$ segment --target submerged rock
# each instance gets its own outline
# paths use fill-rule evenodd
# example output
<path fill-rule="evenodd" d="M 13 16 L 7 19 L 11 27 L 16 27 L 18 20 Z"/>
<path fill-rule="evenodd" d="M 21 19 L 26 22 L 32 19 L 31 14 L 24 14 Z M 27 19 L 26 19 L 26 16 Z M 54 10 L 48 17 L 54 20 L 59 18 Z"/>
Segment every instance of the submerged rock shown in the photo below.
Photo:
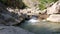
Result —
<path fill-rule="evenodd" d="M 0 26 L 0 34 L 35 34 L 33 33 L 32 33 L 21 28 L 12 26 Z"/>
<path fill-rule="evenodd" d="M 48 21 L 55 22 L 60 22 L 60 14 L 54 14 L 50 15 L 47 19 Z"/>

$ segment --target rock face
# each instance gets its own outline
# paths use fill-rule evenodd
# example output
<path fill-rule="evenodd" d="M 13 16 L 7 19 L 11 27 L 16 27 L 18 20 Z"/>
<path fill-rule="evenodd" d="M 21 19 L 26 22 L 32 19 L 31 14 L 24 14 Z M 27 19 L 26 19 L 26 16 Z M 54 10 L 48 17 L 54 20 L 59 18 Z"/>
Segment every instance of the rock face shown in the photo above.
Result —
<path fill-rule="evenodd" d="M 12 25 L 20 23 L 23 19 L 24 19 L 22 15 L 19 15 L 17 11 L 15 12 L 14 13 L 11 9 L 11 11 L 7 10 L 5 6 L 4 5 L 0 3 L 0 24 L 8 25 Z"/>
<path fill-rule="evenodd" d="M 20 10 L 20 14 L 21 13 L 29 15 L 40 15 L 38 14 L 42 12 L 38 9 L 40 8 L 28 8 L 26 9 Z"/>
<path fill-rule="evenodd" d="M 0 34 L 35 34 L 30 32 L 29 32 L 23 29 L 18 27 L 8 26 L 0 26 Z"/>
<path fill-rule="evenodd" d="M 33 7 L 37 7 L 39 3 L 39 0 L 22 0 L 25 4 L 26 5 L 31 8 Z"/>
<path fill-rule="evenodd" d="M 22 9 L 14 9 L 7 7 L 5 7 L 5 6 L 0 3 L 0 5 L 1 5 L 3 6 L 0 6 L 0 24 L 9 25 L 14 25 L 19 23 L 23 20 L 31 18 L 32 15 L 36 15 L 35 16 L 39 15 L 40 12 L 42 12 L 38 9 L 40 8 L 34 8 L 36 7 L 32 8 Z"/>
<path fill-rule="evenodd" d="M 52 7 L 47 8 L 47 14 L 49 15 L 50 13 L 50 15 L 47 19 L 48 21 L 55 22 L 60 22 L 60 1 L 57 1 L 56 3 L 51 6 Z"/>
<path fill-rule="evenodd" d="M 47 8 L 47 14 L 49 14 L 60 13 L 60 1 L 57 1 L 56 3 L 51 6 L 52 7 Z"/>
<path fill-rule="evenodd" d="M 60 22 L 60 14 L 54 14 L 50 15 L 47 19 L 48 21 L 55 22 Z"/>

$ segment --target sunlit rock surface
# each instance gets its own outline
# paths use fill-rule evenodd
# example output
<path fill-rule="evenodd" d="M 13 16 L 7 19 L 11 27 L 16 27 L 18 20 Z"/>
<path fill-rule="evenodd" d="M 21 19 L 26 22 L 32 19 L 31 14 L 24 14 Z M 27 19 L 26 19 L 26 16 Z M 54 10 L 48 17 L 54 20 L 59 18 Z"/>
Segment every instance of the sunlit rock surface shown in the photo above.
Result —
<path fill-rule="evenodd" d="M 52 5 L 52 6 L 47 8 L 47 14 L 50 15 L 47 19 L 48 21 L 55 22 L 60 22 L 60 1 L 57 1 L 57 2 Z"/>
<path fill-rule="evenodd" d="M 33 33 L 32 33 L 28 31 L 18 27 L 10 26 L 0 26 L 0 34 L 35 34 Z"/>
<path fill-rule="evenodd" d="M 60 1 L 58 1 L 50 7 L 47 8 L 47 14 L 49 14 L 60 13 Z"/>
<path fill-rule="evenodd" d="M 49 21 L 56 22 L 60 22 L 60 14 L 54 14 L 50 15 L 47 19 Z"/>
<path fill-rule="evenodd" d="M 38 14 L 42 11 L 38 9 L 40 8 L 34 8 L 36 7 L 32 8 L 28 8 L 21 10 L 20 9 L 20 13 L 26 14 L 29 15 L 40 15 Z"/>

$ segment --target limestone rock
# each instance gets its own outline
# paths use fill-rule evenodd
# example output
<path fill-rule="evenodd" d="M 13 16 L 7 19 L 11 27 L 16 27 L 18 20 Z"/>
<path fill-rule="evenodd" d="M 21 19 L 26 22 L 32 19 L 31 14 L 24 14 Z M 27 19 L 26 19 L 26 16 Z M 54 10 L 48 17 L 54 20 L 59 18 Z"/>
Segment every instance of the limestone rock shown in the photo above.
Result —
<path fill-rule="evenodd" d="M 41 10 L 38 9 L 40 8 L 28 8 L 26 9 L 20 10 L 20 14 L 21 13 L 29 15 L 39 15 L 40 12 L 41 14 Z"/>
<path fill-rule="evenodd" d="M 21 28 L 12 26 L 0 26 L 0 34 L 35 34 L 33 33 L 32 33 Z"/>
<path fill-rule="evenodd" d="M 39 3 L 39 0 L 22 0 L 25 4 L 26 5 L 31 8 L 33 7 L 37 7 Z"/>
<path fill-rule="evenodd" d="M 47 19 L 48 21 L 55 22 L 60 22 L 60 14 L 54 14 L 50 15 Z"/>
<path fill-rule="evenodd" d="M 49 14 L 60 13 L 60 1 L 58 1 L 50 7 L 47 8 L 47 14 Z"/>

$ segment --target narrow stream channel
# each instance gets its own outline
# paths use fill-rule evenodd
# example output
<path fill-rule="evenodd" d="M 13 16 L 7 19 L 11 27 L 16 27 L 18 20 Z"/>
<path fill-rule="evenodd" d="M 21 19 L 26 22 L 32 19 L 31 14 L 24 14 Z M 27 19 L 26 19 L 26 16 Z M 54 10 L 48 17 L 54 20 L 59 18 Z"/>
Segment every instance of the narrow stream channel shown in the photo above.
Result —
<path fill-rule="evenodd" d="M 22 28 L 26 30 L 27 30 L 36 34 L 60 34 L 60 24 L 51 22 L 45 21 L 41 21 L 34 17 L 29 20 L 26 20 L 18 26 Z"/>

